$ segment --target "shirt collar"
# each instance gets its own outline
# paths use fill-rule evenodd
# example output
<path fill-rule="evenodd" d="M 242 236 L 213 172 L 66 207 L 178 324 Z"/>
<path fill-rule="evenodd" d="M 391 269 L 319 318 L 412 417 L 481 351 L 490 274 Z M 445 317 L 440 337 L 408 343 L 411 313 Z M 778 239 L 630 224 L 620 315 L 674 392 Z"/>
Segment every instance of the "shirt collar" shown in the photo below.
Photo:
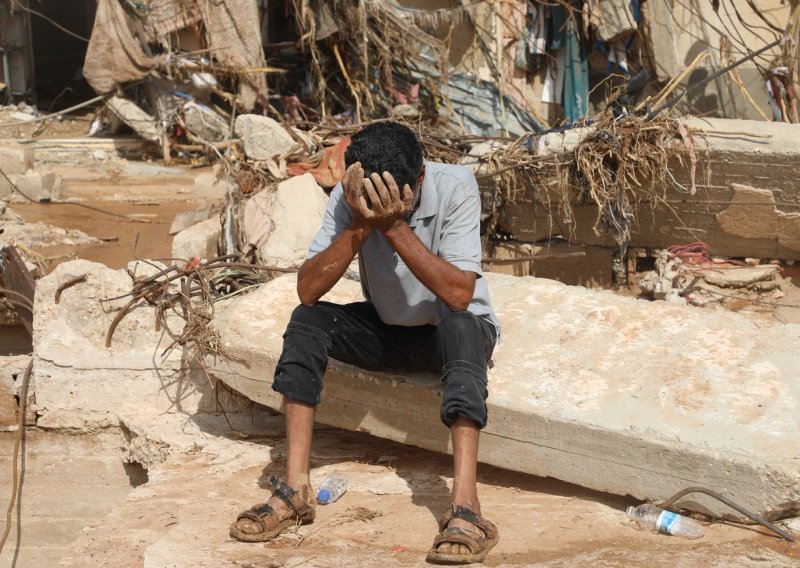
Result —
<path fill-rule="evenodd" d="M 436 184 L 433 178 L 433 169 L 428 161 L 424 161 L 425 173 L 421 188 L 420 205 L 414 217 L 420 219 L 436 216 L 438 212 L 439 203 Z"/>

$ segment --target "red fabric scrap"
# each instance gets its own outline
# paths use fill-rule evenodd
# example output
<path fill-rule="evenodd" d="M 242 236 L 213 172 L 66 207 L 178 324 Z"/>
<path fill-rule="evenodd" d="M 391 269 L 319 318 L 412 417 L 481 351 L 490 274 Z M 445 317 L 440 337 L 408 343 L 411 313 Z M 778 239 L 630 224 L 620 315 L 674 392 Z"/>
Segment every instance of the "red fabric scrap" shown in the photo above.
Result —
<path fill-rule="evenodd" d="M 345 172 L 345 168 L 344 154 L 350 142 L 350 137 L 344 137 L 340 142 L 323 150 L 321 159 L 317 165 L 306 161 L 302 162 L 291 163 L 287 165 L 287 170 L 289 174 L 293 176 L 300 175 L 304 173 L 311 173 L 319 185 L 326 189 L 331 189 L 341 180 Z"/>

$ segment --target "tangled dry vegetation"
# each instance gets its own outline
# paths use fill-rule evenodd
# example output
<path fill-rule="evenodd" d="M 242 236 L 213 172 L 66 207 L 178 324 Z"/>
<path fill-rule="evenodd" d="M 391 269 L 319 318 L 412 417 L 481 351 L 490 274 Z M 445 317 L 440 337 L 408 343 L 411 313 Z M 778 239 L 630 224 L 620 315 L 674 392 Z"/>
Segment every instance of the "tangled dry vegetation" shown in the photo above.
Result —
<path fill-rule="evenodd" d="M 649 119 L 643 106 L 616 118 L 608 112 L 587 123 L 584 138 L 572 149 L 558 153 L 536 154 L 537 139 L 553 131 L 527 133 L 520 137 L 469 135 L 461 124 L 448 96 L 448 45 L 425 31 L 436 27 L 437 21 L 416 21 L 423 16 L 417 11 L 406 12 L 395 2 L 359 2 L 356 9 L 349 0 L 335 0 L 325 4 L 340 32 L 330 41 L 315 41 L 320 23 L 308 2 L 293 1 L 298 26 L 303 32 L 300 45 L 310 56 L 310 74 L 316 108 L 300 107 L 299 114 L 312 120 L 290 120 L 305 135 L 292 152 L 275 160 L 248 162 L 236 147 L 223 160 L 223 170 L 236 189 L 229 198 L 231 247 L 225 249 L 228 254 L 243 248 L 236 222 L 243 202 L 256 192 L 288 177 L 287 164 L 299 161 L 313 165 L 321 161 L 324 149 L 372 122 L 392 119 L 406 124 L 417 133 L 427 159 L 451 163 L 472 163 L 484 194 L 484 207 L 489 216 L 484 233 L 494 234 L 501 208 L 531 194 L 551 219 L 567 236 L 575 227 L 574 207 L 592 202 L 599 207 L 593 230 L 612 235 L 624 250 L 639 215 L 660 203 L 665 204 L 664 192 L 671 185 L 683 191 L 669 169 L 688 160 L 694 172 L 697 160 L 693 135 L 670 115 L 669 109 Z M 413 97 L 414 114 L 392 114 L 396 104 Z M 665 100 L 678 85 L 670 83 L 652 101 Z M 352 113 L 333 114 L 333 107 L 351 109 Z M 434 10 L 423 17 L 436 20 L 438 11 Z M 480 152 L 473 151 L 476 144 L 485 146 Z M 609 105 L 620 95 L 612 92 Z"/>
<path fill-rule="evenodd" d="M 115 330 L 128 313 L 138 306 L 146 304 L 155 308 L 155 331 L 163 331 L 171 340 L 162 352 L 160 357 L 165 357 L 177 347 L 187 348 L 182 359 L 187 368 L 196 365 L 202 367 L 206 356 L 231 358 L 220 343 L 218 333 L 208 324 L 213 319 L 215 303 L 246 292 L 282 273 L 294 271 L 270 266 L 256 265 L 240 261 L 239 255 L 226 255 L 204 261 L 194 259 L 167 267 L 146 261 L 142 261 L 154 269 L 154 273 L 144 276 L 128 271 L 132 281 L 132 291 L 121 296 L 100 300 L 104 303 L 125 298 L 131 299 L 119 310 L 109 326 L 106 337 L 106 347 L 111 347 Z M 64 289 L 85 280 L 86 274 L 72 279 L 61 285 L 56 293 L 56 304 Z M 174 325 L 175 318 L 170 315 L 176 315 L 183 324 L 179 328 Z"/>

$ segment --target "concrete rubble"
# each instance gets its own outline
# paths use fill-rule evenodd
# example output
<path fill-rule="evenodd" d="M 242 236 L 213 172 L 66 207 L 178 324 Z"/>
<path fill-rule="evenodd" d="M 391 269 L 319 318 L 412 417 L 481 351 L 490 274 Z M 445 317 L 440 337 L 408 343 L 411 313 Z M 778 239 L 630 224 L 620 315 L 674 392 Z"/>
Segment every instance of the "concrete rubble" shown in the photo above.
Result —
<path fill-rule="evenodd" d="M 59 199 L 63 193 L 63 177 L 53 172 L 39 169 L 35 170 L 30 169 L 24 173 L 8 175 L 8 179 L 0 176 L 0 198 L 10 202 L 21 202 L 38 201 L 44 199 Z"/>
<path fill-rule="evenodd" d="M 51 428 L 94 428 L 118 423 L 118 416 L 139 413 L 143 409 L 163 412 L 173 409 L 196 410 L 204 404 L 214 404 L 204 399 L 210 396 L 192 386 L 206 383 L 197 370 L 184 369 L 181 347 L 162 354 L 171 341 L 163 332 L 155 330 L 152 309 L 135 309 L 116 327 L 111 350 L 105 347 L 107 332 L 119 309 L 128 302 L 124 295 L 131 289 L 131 277 L 124 271 L 111 270 L 101 264 L 80 260 L 62 264 L 37 283 L 34 319 L 34 374 L 36 382 L 36 403 L 40 426 Z M 57 305 L 54 301 L 55 290 L 63 283 L 85 273 L 87 279 L 64 290 Z M 130 268 L 135 275 L 147 277 L 146 263 L 131 263 Z M 123 296 L 103 303 L 98 300 Z M 177 316 L 173 317 L 176 325 L 183 321 Z M 129 395 L 133 392 L 141 393 L 137 398 Z"/>
<path fill-rule="evenodd" d="M 19 145 L 4 144 L 0 146 L 0 162 L 3 172 L 7 175 L 22 175 L 34 167 L 34 153 L 33 149 L 27 146 Z"/>
<path fill-rule="evenodd" d="M 121 120 L 146 141 L 159 141 L 163 135 L 163 131 L 159 126 L 157 120 L 133 102 L 122 97 L 115 96 L 110 98 L 107 102 L 108 108 Z"/>
<path fill-rule="evenodd" d="M 243 147 L 246 156 L 252 160 L 269 160 L 286 154 L 297 144 L 280 123 L 269 117 L 249 114 L 244 114 L 237 117 L 234 128 L 235 135 L 242 139 Z"/>
<path fill-rule="evenodd" d="M 784 297 L 784 280 L 780 275 L 780 264 L 763 264 L 749 265 L 712 259 L 698 264 L 685 260 L 669 251 L 660 251 L 655 263 L 656 270 L 644 273 L 638 286 L 657 300 L 665 300 L 672 303 L 700 306 L 715 304 L 739 308 L 751 306 L 757 308 L 765 302 L 777 300 Z"/>
<path fill-rule="evenodd" d="M 218 215 L 196 224 L 179 232 L 174 236 L 172 244 L 172 258 L 187 260 L 193 257 L 204 259 L 216 258 L 219 254 L 222 237 L 222 226 Z"/>
<path fill-rule="evenodd" d="M 255 2 L 251 0 L 128 2 L 98 0 L 66 17 L 59 2 L 35 11 L 0 5 L 0 35 L 5 41 L 1 116 L 0 247 L 15 245 L 13 262 L 0 262 L 0 286 L 15 291 L 8 266 L 29 277 L 25 298 L 35 297 L 35 309 L 17 313 L 0 297 L 0 458 L 0 472 L 10 471 L 26 366 L 33 364 L 25 401 L 20 499 L 0 566 L 180 567 L 421 566 L 453 484 L 449 435 L 439 420 L 440 376 L 367 371 L 333 361 L 329 367 L 311 461 L 311 482 L 342 470 L 351 484 L 342 501 L 320 509 L 316 524 L 292 529 L 269 545 L 243 545 L 227 537 L 227 525 L 242 508 L 264 500 L 268 474 L 284 472 L 286 449 L 280 398 L 270 387 L 290 312 L 297 305 L 296 275 L 272 276 L 299 268 L 326 211 L 327 193 L 343 176 L 345 148 L 360 124 L 390 118 L 413 126 L 428 159 L 468 165 L 483 191 L 483 267 L 504 330 L 490 367 L 490 422 L 481 439 L 478 480 L 482 506 L 503 534 L 488 563 L 500 566 L 795 566 L 800 547 L 731 524 L 710 523 L 703 541 L 688 543 L 630 529 L 622 513 L 633 501 L 660 501 L 691 485 L 708 487 L 796 533 L 800 532 L 800 162 L 797 86 L 785 45 L 763 53 L 769 67 L 749 61 L 654 116 L 648 111 L 764 42 L 748 25 L 712 4 L 691 8 L 660 0 L 638 3 L 582 2 L 582 29 L 548 25 L 569 12 L 564 6 L 516 1 L 429 8 L 422 2 Z M 768 30 L 800 39 L 797 0 L 752 7 Z M 86 43 L 55 73 L 63 36 L 31 24 L 39 16 Z M 740 522 L 730 508 L 693 493 L 674 506 Z M 360 285 L 346 277 L 324 299 L 338 302 L 361 301 Z M 139 258 L 118 271 L 85 259 L 53 265 L 82 251 L 118 267 Z M 203 271 L 192 266 L 225 252 L 233 263 Z M 10 494 L 13 476 L 2 474 L 0 495 Z M 719 50 L 698 55 L 698 36 Z M 653 155 L 669 168 L 650 170 Z M 148 288 L 158 274 L 173 279 Z M 73 72 L 68 86 L 55 76 Z"/>
<path fill-rule="evenodd" d="M 737 314 L 697 311 L 685 307 L 650 303 L 537 279 L 488 274 L 494 304 L 504 327 L 504 337 L 495 354 L 490 372 L 490 422 L 481 441 L 481 461 L 508 469 L 565 480 L 592 489 L 650 500 L 662 500 L 692 484 L 718 489 L 742 505 L 772 518 L 797 514 L 800 497 L 800 466 L 797 462 L 800 391 L 795 372 L 800 362 L 797 325 L 758 326 Z M 325 395 L 317 416 L 321 422 L 439 451 L 448 451 L 448 436 L 438 419 L 440 388 L 438 376 L 370 372 L 334 362 L 327 375 Z M 278 410 L 282 401 L 269 387 L 281 346 L 283 330 L 297 302 L 293 275 L 270 282 L 251 294 L 227 303 L 213 322 L 231 359 L 209 363 L 209 371 L 236 391 Z M 326 299 L 344 302 L 360 300 L 359 284 L 342 280 Z M 728 516 L 726 508 L 706 499 L 693 497 L 690 507 Z"/>
<path fill-rule="evenodd" d="M 327 196 L 311 174 L 306 173 L 289 179 L 279 183 L 275 189 L 265 189 L 247 201 L 243 209 L 241 225 L 245 250 L 252 248 L 257 252 L 257 257 L 261 263 L 282 268 L 298 268 L 305 259 L 308 246 L 321 225 L 327 204 Z"/>
<path fill-rule="evenodd" d="M 669 183 L 660 201 L 637 213 L 637 221 L 631 231 L 630 247 L 663 249 L 676 244 L 701 240 L 710 245 L 716 255 L 793 260 L 800 259 L 800 214 L 795 210 L 800 204 L 800 196 L 794 183 L 800 174 L 800 125 L 724 119 L 688 117 L 680 120 L 693 133 L 694 145 L 698 150 L 695 177 L 696 193 L 689 193 L 692 182 L 691 162 L 675 160 L 669 166 L 675 182 Z M 597 212 L 597 204 L 589 203 L 574 206 L 572 223 L 560 211 L 560 196 L 543 185 L 524 190 L 498 213 L 500 227 L 522 242 L 534 242 L 564 233 L 575 244 L 612 248 L 616 245 L 613 235 L 597 233 L 594 229 Z M 537 155 L 571 152 L 586 134 L 593 131 L 592 127 L 532 137 L 528 144 Z M 488 166 L 484 164 L 476 173 L 483 174 Z"/>
<path fill-rule="evenodd" d="M 97 243 L 98 239 L 94 238 L 79 230 L 56 227 L 39 222 L 35 223 L 26 223 L 23 217 L 12 210 L 4 201 L 0 201 L 0 240 L 8 245 L 22 245 L 29 248 L 33 246 L 45 247 L 59 245 L 66 245 L 70 246 Z"/>
<path fill-rule="evenodd" d="M 701 311 L 667 304 L 654 304 L 539 279 L 488 274 L 495 304 L 504 327 L 504 339 L 496 351 L 490 373 L 490 423 L 482 439 L 481 461 L 511 470 L 557 478 L 592 489 L 650 500 L 663 499 L 691 484 L 717 489 L 746 507 L 773 518 L 796 512 L 800 496 L 796 407 L 800 394 L 793 374 L 798 364 L 797 325 L 757 325 L 737 314 Z M 153 411 L 214 409 L 204 372 L 183 359 L 182 348 L 165 352 L 164 332 L 154 330 L 153 310 L 143 306 L 129 313 L 116 328 L 111 349 L 104 347 L 107 330 L 125 297 L 100 304 L 97 299 L 119 297 L 131 288 L 130 276 L 88 261 L 75 261 L 61 265 L 37 285 L 34 335 L 37 414 L 42 427 L 85 428 L 119 421 L 115 416 L 136 415 L 144 406 Z M 327 376 L 324 402 L 317 415 L 321 422 L 443 452 L 448 451 L 448 434 L 438 421 L 439 377 L 369 372 L 333 362 Z M 227 357 L 204 361 L 205 370 L 252 400 L 279 410 L 281 401 L 269 387 L 288 316 L 297 302 L 293 275 L 267 283 L 248 295 L 218 303 L 213 324 Z M 327 297 L 334 302 L 359 300 L 359 284 L 344 279 Z M 87 280 L 63 291 L 60 304 L 52 303 L 56 286 L 85 272 Z M 700 497 L 692 507 L 728 516 L 718 505 Z M 134 270 L 145 277 L 141 262 Z"/>

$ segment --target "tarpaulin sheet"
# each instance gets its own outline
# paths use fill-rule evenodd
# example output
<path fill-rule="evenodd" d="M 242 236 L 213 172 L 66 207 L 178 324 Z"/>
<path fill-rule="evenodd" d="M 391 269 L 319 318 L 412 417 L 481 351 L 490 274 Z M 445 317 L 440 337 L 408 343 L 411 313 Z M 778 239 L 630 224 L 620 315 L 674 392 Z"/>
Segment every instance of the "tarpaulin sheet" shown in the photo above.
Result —
<path fill-rule="evenodd" d="M 257 3 L 252 0 L 201 0 L 200 4 L 212 54 L 221 63 L 240 68 L 255 69 L 266 67 L 262 44 L 259 14 Z M 239 110 L 251 111 L 260 98 L 265 104 L 267 96 L 266 78 L 263 72 L 250 72 L 239 75 Z"/>
<path fill-rule="evenodd" d="M 163 57 L 150 57 L 142 50 L 140 41 L 131 30 L 128 14 L 118 0 L 98 0 L 96 16 L 83 67 L 83 74 L 90 86 L 100 95 L 114 91 L 119 85 L 142 78 L 146 75 L 162 61 Z"/>
<path fill-rule="evenodd" d="M 266 101 L 267 87 L 264 73 L 259 69 L 266 66 L 262 47 L 257 3 L 250 0 L 195 0 L 201 13 L 209 44 L 209 52 L 219 63 L 243 70 L 238 76 L 239 111 L 251 111 L 259 100 Z M 163 56 L 151 57 L 144 53 L 142 40 L 153 41 L 152 37 L 140 38 L 132 31 L 138 27 L 144 37 L 157 28 L 144 21 L 137 21 L 141 16 L 127 11 L 119 0 L 99 0 L 97 12 L 84 66 L 84 75 L 94 90 L 100 94 L 108 93 L 125 83 L 144 77 L 164 60 Z M 167 3 L 179 0 L 163 0 L 158 4 L 163 9 Z M 180 22 L 192 20 L 184 18 Z M 175 14 L 183 13 L 176 9 Z"/>

